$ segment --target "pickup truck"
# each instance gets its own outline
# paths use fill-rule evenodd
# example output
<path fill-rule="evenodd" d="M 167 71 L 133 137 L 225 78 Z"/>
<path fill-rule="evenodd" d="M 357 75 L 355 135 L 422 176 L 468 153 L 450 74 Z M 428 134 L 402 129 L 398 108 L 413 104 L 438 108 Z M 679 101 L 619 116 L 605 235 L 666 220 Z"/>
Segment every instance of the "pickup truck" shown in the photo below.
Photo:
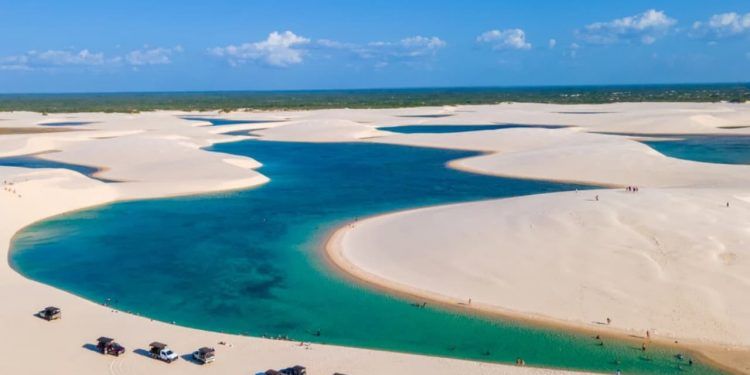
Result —
<path fill-rule="evenodd" d="M 203 364 L 207 364 L 213 362 L 215 359 L 215 351 L 213 348 L 203 347 L 192 353 L 193 358 Z"/>
<path fill-rule="evenodd" d="M 150 348 L 149 352 L 152 358 L 161 360 L 165 362 L 170 363 L 178 359 L 177 354 L 173 351 L 165 344 L 158 342 L 153 342 L 150 344 Z"/>

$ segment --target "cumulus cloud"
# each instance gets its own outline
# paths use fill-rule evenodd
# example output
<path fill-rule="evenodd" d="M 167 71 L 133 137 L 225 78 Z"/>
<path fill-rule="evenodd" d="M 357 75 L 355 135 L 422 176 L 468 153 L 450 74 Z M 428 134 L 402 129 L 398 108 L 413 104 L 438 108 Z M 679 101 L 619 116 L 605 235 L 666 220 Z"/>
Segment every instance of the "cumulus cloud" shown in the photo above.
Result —
<path fill-rule="evenodd" d="M 69 67 L 116 67 L 126 65 L 137 66 L 141 65 L 170 64 L 169 55 L 182 51 L 181 47 L 173 48 L 156 48 L 130 51 L 124 55 L 107 56 L 101 52 L 93 52 L 87 49 L 77 50 L 52 50 L 40 51 L 32 50 L 21 54 L 8 56 L 0 57 L 0 70 L 51 70 Z"/>
<path fill-rule="evenodd" d="M 551 49 L 556 47 L 557 43 L 556 39 L 549 39 L 548 43 L 548 47 Z"/>
<path fill-rule="evenodd" d="M 209 50 L 212 55 L 228 59 L 229 63 L 236 66 L 248 62 L 260 62 L 270 66 L 279 67 L 286 67 L 297 64 L 303 63 L 306 58 L 321 57 L 330 57 L 336 55 L 347 55 L 352 59 L 369 61 L 378 67 L 386 66 L 394 61 L 413 62 L 433 56 L 441 49 L 445 47 L 446 43 L 438 37 L 414 36 L 395 41 L 378 41 L 363 43 L 351 43 L 328 39 L 320 39 L 313 41 L 308 38 L 297 35 L 290 31 L 282 33 L 272 32 L 266 40 L 260 42 L 214 48 Z"/>
<path fill-rule="evenodd" d="M 692 27 L 691 36 L 708 37 L 716 39 L 736 36 L 750 34 L 750 12 L 743 15 L 735 12 L 728 12 L 730 13 L 716 14 L 712 16 L 705 22 L 695 22 Z"/>
<path fill-rule="evenodd" d="M 157 65 L 171 64 L 171 56 L 175 54 L 184 51 L 180 45 L 172 48 L 156 47 L 158 48 L 147 48 L 131 51 L 125 55 L 125 59 L 129 64 L 134 66 Z"/>
<path fill-rule="evenodd" d="M 485 32 L 477 37 L 476 39 L 478 43 L 487 44 L 492 46 L 492 49 L 499 50 L 507 50 L 511 49 L 516 50 L 529 50 L 532 46 L 526 39 L 525 33 L 522 29 L 514 28 L 516 29 L 498 30 L 496 29 Z"/>
<path fill-rule="evenodd" d="M 382 59 L 395 57 L 396 58 L 413 58 L 436 55 L 437 51 L 445 47 L 446 43 L 442 40 L 436 37 L 415 36 L 402 39 L 396 42 L 382 42 L 384 41 L 371 42 L 363 46 L 353 45 L 352 51 L 364 58 L 369 58 Z"/>
<path fill-rule="evenodd" d="M 417 35 L 418 36 L 407 37 L 397 41 L 376 41 L 363 44 L 339 42 L 325 39 L 316 41 L 317 47 L 325 50 L 331 52 L 345 53 L 358 60 L 371 62 L 376 67 L 381 68 L 389 65 L 395 62 L 409 64 L 416 64 L 424 62 L 435 56 L 439 50 L 446 47 L 447 43 L 439 38 L 434 36 L 429 37 Z"/>
<path fill-rule="evenodd" d="M 636 40 L 644 44 L 652 44 L 659 38 L 668 33 L 677 22 L 675 19 L 669 17 L 662 11 L 658 11 L 654 9 L 650 9 L 640 14 L 621 18 L 606 22 L 598 22 L 590 24 L 581 29 L 576 31 L 577 37 L 586 42 L 592 44 L 614 44 L 622 41 L 629 42 Z"/>
<path fill-rule="evenodd" d="M 23 70 L 46 69 L 52 69 L 67 66 L 99 66 L 111 63 L 120 62 L 119 58 L 106 58 L 103 53 L 97 52 L 92 52 L 87 49 L 83 49 L 78 51 L 70 50 L 54 50 L 38 51 L 34 50 L 26 52 L 22 54 L 0 57 L 0 69 L 5 70 Z"/>
<path fill-rule="evenodd" d="M 250 62 L 259 62 L 276 67 L 285 67 L 303 62 L 303 57 L 306 51 L 302 48 L 310 43 L 310 39 L 297 35 L 289 30 L 282 33 L 274 31 L 263 41 L 218 47 L 210 49 L 210 53 L 216 56 L 226 58 L 230 64 L 234 66 Z"/>

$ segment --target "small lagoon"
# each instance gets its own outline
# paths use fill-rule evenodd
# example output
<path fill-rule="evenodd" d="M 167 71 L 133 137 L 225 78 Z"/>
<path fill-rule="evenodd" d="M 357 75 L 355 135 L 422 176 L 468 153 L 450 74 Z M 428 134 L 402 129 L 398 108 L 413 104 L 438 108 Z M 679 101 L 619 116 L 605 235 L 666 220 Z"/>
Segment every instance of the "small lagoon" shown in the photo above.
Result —
<path fill-rule="evenodd" d="M 399 133 L 410 134 L 433 133 L 455 133 L 475 131 L 521 128 L 542 129 L 558 129 L 565 128 L 568 126 L 560 125 L 534 125 L 512 124 L 490 124 L 486 125 L 407 125 L 380 127 L 379 130 L 389 131 Z"/>
<path fill-rule="evenodd" d="M 324 144 L 247 141 L 215 145 L 217 151 L 253 157 L 265 165 L 260 171 L 272 179 L 268 184 L 253 189 L 220 194 L 118 203 L 59 216 L 27 227 L 14 238 L 10 260 L 13 267 L 27 277 L 102 303 L 110 299 L 115 307 L 164 321 L 210 330 L 253 335 L 283 335 L 298 340 L 488 361 L 511 363 L 521 356 L 529 365 L 609 372 L 620 369 L 626 374 L 710 374 L 716 371 L 698 364 L 690 367 L 675 358 L 674 351 L 653 347 L 643 354 L 638 343 L 608 341 L 601 347 L 589 336 L 452 312 L 429 305 L 423 309 L 410 306 L 414 301 L 386 295 L 355 283 L 333 272 L 322 256 L 321 247 L 329 232 L 353 218 L 423 206 L 586 188 L 575 185 L 477 175 L 445 168 L 446 162 L 476 154 L 462 151 L 362 143 Z"/>
<path fill-rule="evenodd" d="M 676 139 L 647 141 L 643 142 L 658 151 L 668 156 L 681 159 L 703 162 L 727 164 L 750 164 L 750 136 L 705 135 L 690 135 L 688 136 L 680 136 Z"/>
<path fill-rule="evenodd" d="M 37 169 L 42 168 L 52 168 L 67 169 L 75 171 L 94 179 L 104 182 L 116 182 L 118 181 L 97 177 L 96 175 L 100 170 L 99 168 L 88 166 L 61 162 L 42 158 L 37 155 L 18 155 L 20 156 L 0 157 L 0 166 L 20 167 Z"/>
<path fill-rule="evenodd" d="M 208 122 L 213 126 L 233 125 L 242 124 L 254 124 L 261 123 L 276 122 L 276 120 L 238 120 L 218 118 L 202 117 L 182 117 L 182 119 L 191 121 L 195 121 Z"/>

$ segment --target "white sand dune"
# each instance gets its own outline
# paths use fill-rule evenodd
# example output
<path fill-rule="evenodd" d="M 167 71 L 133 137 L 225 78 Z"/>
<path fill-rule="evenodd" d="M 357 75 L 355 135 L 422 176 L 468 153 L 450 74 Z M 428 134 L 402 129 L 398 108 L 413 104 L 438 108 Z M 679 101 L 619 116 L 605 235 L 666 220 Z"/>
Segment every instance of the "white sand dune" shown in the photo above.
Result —
<path fill-rule="evenodd" d="M 436 134 L 406 134 L 374 139 L 373 142 L 482 151 L 488 154 L 450 162 L 451 167 L 487 174 L 536 179 L 543 179 L 623 186 L 636 185 L 655 187 L 693 186 L 716 187 L 739 187 L 750 186 L 750 166 L 701 163 L 667 157 L 644 144 L 632 140 L 628 137 L 587 133 L 579 129 L 508 129 L 458 133 Z"/>
<path fill-rule="evenodd" d="M 750 346 L 750 306 L 744 298 L 750 289 L 750 254 L 748 230 L 750 226 L 750 205 L 747 191 L 708 189 L 644 189 L 635 194 L 613 189 L 550 194 L 439 207 L 396 213 L 358 222 L 346 231 L 339 240 L 343 257 L 369 274 L 420 291 L 437 294 L 462 302 L 472 299 L 474 304 L 593 326 L 611 317 L 611 327 L 642 334 L 648 329 L 665 337 Z"/>
<path fill-rule="evenodd" d="M 344 142 L 385 135 L 386 133 L 373 128 L 373 127 L 357 123 L 352 121 L 339 119 L 312 119 L 288 122 L 271 128 L 254 132 L 257 135 L 266 140 L 279 141 L 320 142 Z"/>

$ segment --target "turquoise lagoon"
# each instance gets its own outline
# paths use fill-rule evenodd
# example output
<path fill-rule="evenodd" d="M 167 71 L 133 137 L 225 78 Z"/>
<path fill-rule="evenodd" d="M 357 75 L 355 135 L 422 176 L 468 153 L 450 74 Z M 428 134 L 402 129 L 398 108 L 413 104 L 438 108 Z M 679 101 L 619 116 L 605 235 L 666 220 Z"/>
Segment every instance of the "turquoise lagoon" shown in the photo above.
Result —
<path fill-rule="evenodd" d="M 512 363 L 519 356 L 530 365 L 610 372 L 620 369 L 626 374 L 717 373 L 699 364 L 690 367 L 676 358 L 674 349 L 651 348 L 644 354 L 637 343 L 606 340 L 604 347 L 585 335 L 455 312 L 429 305 L 423 309 L 411 307 L 418 300 L 406 300 L 364 287 L 334 272 L 321 254 L 321 246 L 332 229 L 355 218 L 413 207 L 586 188 L 575 185 L 477 175 L 445 168 L 446 161 L 474 155 L 470 152 L 372 144 L 314 144 L 252 141 L 216 145 L 213 150 L 254 157 L 265 165 L 260 171 L 272 179 L 268 184 L 248 190 L 202 196 L 123 202 L 67 214 L 34 224 L 20 232 L 13 241 L 10 262 L 23 275 L 101 303 L 108 301 L 118 308 L 160 320 L 203 329 L 259 336 L 287 336 L 291 339 L 485 361 Z"/>
<path fill-rule="evenodd" d="M 645 143 L 656 150 L 666 155 L 671 157 L 702 162 L 728 164 L 750 164 L 750 136 L 705 135 L 691 135 L 689 136 L 680 136 L 674 139 L 646 141 Z"/>

